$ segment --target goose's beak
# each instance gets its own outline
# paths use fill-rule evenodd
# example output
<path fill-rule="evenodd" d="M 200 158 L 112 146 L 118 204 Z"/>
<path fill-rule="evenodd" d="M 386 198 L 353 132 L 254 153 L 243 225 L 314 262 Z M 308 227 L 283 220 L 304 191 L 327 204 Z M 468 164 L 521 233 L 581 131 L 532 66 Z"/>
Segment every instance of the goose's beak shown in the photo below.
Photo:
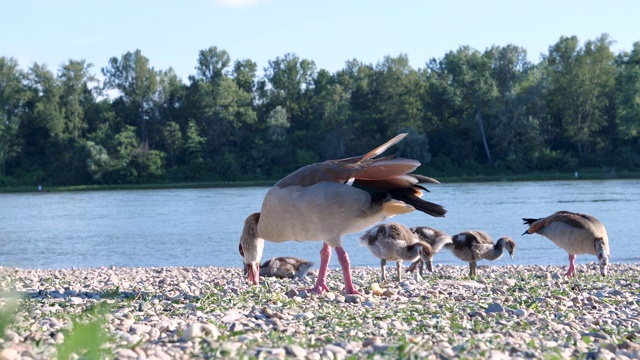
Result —
<path fill-rule="evenodd" d="M 600 270 L 602 277 L 607 276 L 608 272 L 608 265 L 600 265 Z"/>
<path fill-rule="evenodd" d="M 433 262 L 430 260 L 426 262 L 426 266 L 428 271 L 431 272 L 433 272 Z"/>
<path fill-rule="evenodd" d="M 248 263 L 250 264 L 245 264 L 245 269 L 247 273 L 248 284 L 255 285 L 259 284 L 259 268 L 257 264 L 258 263 Z"/>

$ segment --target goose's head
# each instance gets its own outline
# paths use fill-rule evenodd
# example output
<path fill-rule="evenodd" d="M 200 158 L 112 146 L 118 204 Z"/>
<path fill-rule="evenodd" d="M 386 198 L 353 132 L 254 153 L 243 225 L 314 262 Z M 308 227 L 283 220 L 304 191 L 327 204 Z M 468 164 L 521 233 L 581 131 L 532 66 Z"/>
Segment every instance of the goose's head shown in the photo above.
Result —
<path fill-rule="evenodd" d="M 499 242 L 503 242 L 503 246 L 505 250 L 509 253 L 509 254 L 512 260 L 513 259 L 516 246 L 515 242 L 509 237 L 502 237 L 497 241 Z"/>
<path fill-rule="evenodd" d="M 429 272 L 433 272 L 433 260 L 434 252 L 431 246 L 427 242 L 419 241 L 414 245 L 419 247 L 418 249 L 419 259 L 425 263 Z"/>
<path fill-rule="evenodd" d="M 607 276 L 610 258 L 608 243 L 604 238 L 600 237 L 595 239 L 595 243 L 594 244 L 596 252 L 597 257 L 600 265 L 600 272 L 602 276 Z"/>
<path fill-rule="evenodd" d="M 254 285 L 259 283 L 259 277 L 260 263 L 264 248 L 264 240 L 258 236 L 257 228 L 260 216 L 260 213 L 254 213 L 249 215 L 245 221 L 240 240 L 239 249 L 240 254 L 243 258 L 243 262 L 249 283 Z"/>

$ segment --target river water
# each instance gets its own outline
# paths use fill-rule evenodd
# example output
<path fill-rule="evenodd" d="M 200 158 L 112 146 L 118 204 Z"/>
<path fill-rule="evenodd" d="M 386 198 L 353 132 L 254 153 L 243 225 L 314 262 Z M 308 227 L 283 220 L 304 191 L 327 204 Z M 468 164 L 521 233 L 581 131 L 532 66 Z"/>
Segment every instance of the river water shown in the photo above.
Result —
<path fill-rule="evenodd" d="M 121 266 L 204 266 L 241 267 L 238 243 L 244 220 L 248 214 L 258 211 L 268 187 L 241 188 L 114 191 L 0 194 L 0 266 L 55 269 L 75 267 Z M 612 263 L 640 262 L 640 242 L 629 232 L 640 219 L 640 180 L 576 181 L 473 183 L 432 185 L 424 197 L 445 206 L 448 212 L 445 218 L 434 218 L 418 212 L 397 216 L 392 220 L 411 226 L 434 226 L 451 234 L 470 229 L 483 230 L 496 239 L 502 236 L 510 236 L 517 242 L 514 260 L 506 256 L 494 262 L 483 262 L 488 265 L 527 264 L 568 265 L 567 254 L 545 238 L 538 235 L 520 236 L 526 228 L 522 223 L 522 217 L 543 217 L 560 210 L 588 213 L 601 219 L 609 234 Z M 266 242 L 263 259 L 275 256 L 298 256 L 319 264 L 320 242 L 289 242 L 277 244 Z M 353 266 L 379 267 L 379 261 L 357 242 L 362 232 L 345 236 L 344 244 Z M 444 249 L 434 257 L 434 263 L 467 266 Z M 578 265 L 594 262 L 595 256 L 583 255 L 577 258 Z M 329 266 L 339 267 L 335 253 Z"/>

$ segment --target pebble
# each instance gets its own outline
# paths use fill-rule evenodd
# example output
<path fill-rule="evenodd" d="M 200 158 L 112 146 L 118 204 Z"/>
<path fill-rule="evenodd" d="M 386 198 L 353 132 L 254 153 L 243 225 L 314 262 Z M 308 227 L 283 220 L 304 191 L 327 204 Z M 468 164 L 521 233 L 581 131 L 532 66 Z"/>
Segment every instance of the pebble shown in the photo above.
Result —
<path fill-rule="evenodd" d="M 500 303 L 494 302 L 489 305 L 485 311 L 487 314 L 492 313 L 501 313 L 505 311 L 505 308 Z"/>
<path fill-rule="evenodd" d="M 468 280 L 466 266 L 438 266 L 433 276 L 420 281 L 410 280 L 379 283 L 379 268 L 353 268 L 352 277 L 362 295 L 342 294 L 343 278 L 340 269 L 329 269 L 327 282 L 330 291 L 320 296 L 299 289 L 313 287 L 316 278 L 292 279 L 261 279 L 261 287 L 249 287 L 240 268 L 126 268 L 122 267 L 54 270 L 0 268 L 0 310 L 13 299 L 22 299 L 13 320 L 6 328 L 4 340 L 0 340 L 0 359 L 56 358 L 58 349 L 73 341 L 73 323 L 99 322 L 106 343 L 102 347 L 109 358 L 137 359 L 234 358 L 295 359 L 398 358 L 417 357 L 430 359 L 463 357 L 496 359 L 517 358 L 640 358 L 640 308 L 640 264 L 612 264 L 609 278 L 599 277 L 595 263 L 577 266 L 578 277 L 568 280 L 563 276 L 567 266 L 494 266 L 482 268 L 476 280 Z M 83 358 L 81 352 L 70 358 Z"/>
<path fill-rule="evenodd" d="M 527 316 L 527 310 L 523 309 L 517 309 L 516 311 L 515 309 L 514 315 L 519 318 L 522 318 Z"/>

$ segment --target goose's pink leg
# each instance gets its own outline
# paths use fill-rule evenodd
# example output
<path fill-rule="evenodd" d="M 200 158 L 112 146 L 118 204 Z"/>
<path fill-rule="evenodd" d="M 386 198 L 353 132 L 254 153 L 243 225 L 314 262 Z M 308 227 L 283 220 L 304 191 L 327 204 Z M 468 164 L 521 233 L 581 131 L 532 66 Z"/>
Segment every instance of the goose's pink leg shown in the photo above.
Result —
<path fill-rule="evenodd" d="M 336 247 L 336 251 L 340 263 L 342 268 L 345 286 L 345 294 L 360 294 L 353 285 L 351 276 L 350 271 L 350 261 L 348 255 L 345 250 L 341 247 Z"/>
<path fill-rule="evenodd" d="M 569 255 L 569 261 L 570 263 L 568 271 L 566 274 L 567 277 L 570 278 L 575 275 L 575 261 L 576 255 L 572 255 Z"/>
<path fill-rule="evenodd" d="M 316 294 L 321 294 L 325 291 L 330 291 L 326 285 L 326 276 L 329 263 L 331 256 L 331 249 L 325 242 L 320 252 L 321 260 L 319 271 L 315 287 L 307 290 L 309 292 L 318 293 Z"/>

